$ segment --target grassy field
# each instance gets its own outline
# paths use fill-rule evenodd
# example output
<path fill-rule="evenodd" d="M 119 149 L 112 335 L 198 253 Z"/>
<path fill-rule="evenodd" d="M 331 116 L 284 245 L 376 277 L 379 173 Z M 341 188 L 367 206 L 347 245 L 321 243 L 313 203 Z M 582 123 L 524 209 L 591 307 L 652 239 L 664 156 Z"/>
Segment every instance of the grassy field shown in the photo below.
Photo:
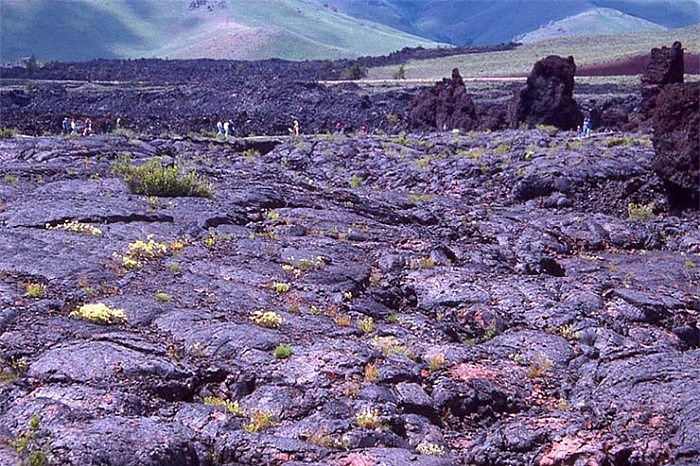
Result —
<path fill-rule="evenodd" d="M 577 66 L 591 65 L 647 53 L 654 47 L 669 46 L 678 39 L 682 42 L 687 53 L 700 53 L 700 24 L 680 29 L 656 32 L 647 32 L 608 36 L 562 38 L 523 45 L 514 50 L 479 54 L 462 55 L 429 60 L 411 61 L 404 65 L 405 74 L 407 79 L 420 79 L 437 80 L 450 75 L 453 68 L 458 67 L 463 77 L 477 77 L 527 75 L 532 69 L 534 62 L 549 55 L 574 56 Z M 397 70 L 397 66 L 370 68 L 367 80 L 391 79 Z"/>

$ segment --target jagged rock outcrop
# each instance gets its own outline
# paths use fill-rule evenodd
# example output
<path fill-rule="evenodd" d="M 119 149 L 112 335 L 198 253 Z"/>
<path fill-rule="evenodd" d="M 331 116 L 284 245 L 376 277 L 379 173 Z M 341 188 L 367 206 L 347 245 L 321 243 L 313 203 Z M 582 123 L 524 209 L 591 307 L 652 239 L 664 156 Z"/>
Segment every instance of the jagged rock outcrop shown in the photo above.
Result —
<path fill-rule="evenodd" d="M 423 91 L 413 101 L 409 116 L 409 126 L 414 129 L 421 130 L 437 129 L 442 130 L 460 129 L 469 130 L 476 128 L 478 120 L 475 106 L 471 97 L 467 92 L 464 82 L 457 68 L 453 68 L 451 79 L 444 78 L 442 82 L 437 82 L 433 87 Z"/>
<path fill-rule="evenodd" d="M 555 55 L 551 55 L 535 63 L 532 71 L 527 80 L 527 84 L 518 91 L 511 103 L 509 111 L 509 118 L 511 127 L 516 128 L 523 122 L 530 127 L 540 124 L 552 125 L 562 129 L 572 129 L 581 123 L 583 117 L 573 97 L 574 79 L 576 67 L 573 57 L 564 58 Z"/>
<path fill-rule="evenodd" d="M 682 83 L 684 80 L 684 54 L 681 42 L 676 41 L 670 48 L 665 46 L 660 48 L 653 48 L 651 51 L 651 58 L 646 70 L 641 79 L 642 83 L 642 101 L 639 112 L 638 119 L 641 122 L 652 119 L 654 114 L 657 98 L 664 86 L 675 83 Z"/>
<path fill-rule="evenodd" d="M 666 183 L 671 205 L 676 208 L 691 207 L 697 209 L 700 198 L 700 137 L 699 133 L 700 121 L 699 113 L 700 91 L 700 83 L 669 84 L 661 90 L 656 101 L 656 108 L 654 114 L 654 129 L 653 142 L 656 154 L 653 160 L 653 168 Z"/>

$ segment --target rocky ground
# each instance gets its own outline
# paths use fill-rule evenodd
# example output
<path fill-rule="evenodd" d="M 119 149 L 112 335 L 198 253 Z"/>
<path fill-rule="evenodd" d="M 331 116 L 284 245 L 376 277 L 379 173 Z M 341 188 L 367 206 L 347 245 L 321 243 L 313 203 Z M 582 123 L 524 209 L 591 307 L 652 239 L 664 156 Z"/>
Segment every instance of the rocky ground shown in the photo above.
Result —
<path fill-rule="evenodd" d="M 22 137 L 0 141 L 0 394 L 0 464 L 201 465 L 295 464 L 338 465 L 695 465 L 700 460 L 700 353 L 698 340 L 700 221 L 697 210 L 672 216 L 666 207 L 661 182 L 650 169 L 654 151 L 646 134 L 610 135 L 581 140 L 566 132 L 527 131 L 386 136 L 324 135 L 268 143 L 260 154 L 251 145 L 200 138 L 159 138 L 142 136 Z M 127 153 L 137 164 L 155 156 L 199 170 L 214 186 L 213 198 L 154 197 L 132 194 L 111 167 Z M 73 315 L 81 305 L 101 303 L 125 314 L 104 325 Z"/>

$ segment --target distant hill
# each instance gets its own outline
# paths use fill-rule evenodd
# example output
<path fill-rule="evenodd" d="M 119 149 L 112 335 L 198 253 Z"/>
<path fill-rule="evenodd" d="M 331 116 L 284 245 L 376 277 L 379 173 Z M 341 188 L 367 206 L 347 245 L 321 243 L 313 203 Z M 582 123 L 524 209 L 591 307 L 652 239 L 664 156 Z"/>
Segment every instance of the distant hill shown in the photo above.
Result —
<path fill-rule="evenodd" d="M 679 28 L 700 22 L 700 0 L 488 0 L 308 0 L 318 5 L 327 5 L 327 9 L 340 11 L 359 18 L 368 18 L 407 32 L 456 45 L 486 45 L 506 42 L 554 22 L 600 8 L 614 9 L 623 14 L 653 23 L 665 28 Z M 606 31 L 606 33 L 628 32 L 629 22 L 618 23 L 622 29 L 618 31 Z"/>
<path fill-rule="evenodd" d="M 100 58 L 137 58 L 141 57 L 259 59 L 275 57 L 294 60 L 354 57 L 364 55 L 382 55 L 406 47 L 434 47 L 438 45 L 435 41 L 418 37 L 368 20 L 358 19 L 300 0 L 77 0 L 66 1 L 46 0 L 0 0 L 0 62 L 4 63 L 34 54 L 39 60 L 78 61 Z"/>
<path fill-rule="evenodd" d="M 528 43 L 560 37 L 591 35 L 606 35 L 642 31 L 657 31 L 666 30 L 667 28 L 646 20 L 625 14 L 617 10 L 606 8 L 596 8 L 579 14 L 556 21 L 532 31 L 514 38 L 515 42 Z"/>

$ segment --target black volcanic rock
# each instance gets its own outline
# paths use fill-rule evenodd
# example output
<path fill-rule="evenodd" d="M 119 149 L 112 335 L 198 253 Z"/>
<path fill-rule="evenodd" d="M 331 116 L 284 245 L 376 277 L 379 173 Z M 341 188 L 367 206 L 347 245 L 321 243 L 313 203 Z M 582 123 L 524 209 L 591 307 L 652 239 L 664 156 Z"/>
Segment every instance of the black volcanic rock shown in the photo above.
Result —
<path fill-rule="evenodd" d="M 574 79 L 576 68 L 573 57 L 564 58 L 553 55 L 536 62 L 531 73 L 527 79 L 527 85 L 521 88 L 512 101 L 509 110 L 509 118 L 511 127 L 516 128 L 522 123 L 532 127 L 538 124 L 552 125 L 562 129 L 572 129 L 581 123 L 583 117 L 573 97 Z"/>
<path fill-rule="evenodd" d="M 468 93 L 458 69 L 454 68 L 450 79 L 444 78 L 442 82 L 437 82 L 433 87 L 423 91 L 412 101 L 409 117 L 409 127 L 418 130 L 428 130 L 432 129 L 443 130 L 459 129 L 468 130 L 474 129 L 478 124 L 475 106 L 471 97 Z"/>
<path fill-rule="evenodd" d="M 686 83 L 684 84 L 669 84 L 662 89 L 657 98 L 654 116 L 654 129 L 653 142 L 656 153 L 652 167 L 667 184 L 671 204 L 676 208 L 690 207 L 696 209 L 700 208 L 700 119 L 699 115 L 700 97 L 700 83 Z"/>
<path fill-rule="evenodd" d="M 684 54 L 681 42 L 676 41 L 670 48 L 665 46 L 660 48 L 653 48 L 650 53 L 651 57 L 645 73 L 641 76 L 642 90 L 642 100 L 639 112 L 638 119 L 642 122 L 653 118 L 658 96 L 661 91 L 666 85 L 676 83 L 682 83 L 684 80 Z"/>

